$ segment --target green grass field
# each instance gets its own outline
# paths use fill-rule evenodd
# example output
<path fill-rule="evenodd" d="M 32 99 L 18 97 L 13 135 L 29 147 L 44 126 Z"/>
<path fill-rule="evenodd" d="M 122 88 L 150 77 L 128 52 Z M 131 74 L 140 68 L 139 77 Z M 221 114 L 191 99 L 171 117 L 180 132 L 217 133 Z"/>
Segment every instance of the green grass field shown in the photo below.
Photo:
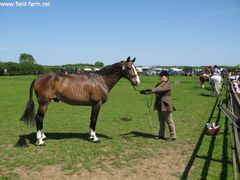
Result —
<path fill-rule="evenodd" d="M 149 122 L 149 115 L 146 103 L 146 97 L 133 90 L 130 84 L 127 80 L 123 79 L 114 87 L 109 96 L 108 102 L 103 105 L 99 115 L 96 131 L 102 143 L 96 144 L 88 141 L 88 133 L 90 113 L 91 111 L 90 107 L 76 106 L 72 106 L 61 103 L 51 103 L 48 108 L 44 121 L 44 129 L 48 138 L 45 142 L 47 146 L 41 147 L 35 146 L 35 127 L 28 127 L 23 124 L 19 120 L 24 110 L 28 97 L 29 86 L 34 77 L 30 76 L 15 76 L 11 77 L 0 77 L 0 179 L 16 179 L 20 177 L 15 170 L 20 167 L 29 171 L 41 170 L 44 166 L 53 165 L 59 165 L 70 174 L 74 174 L 84 169 L 92 171 L 97 168 L 107 169 L 108 168 L 118 169 L 124 167 L 131 167 L 140 160 L 161 156 L 165 149 L 178 149 L 182 156 L 185 168 L 175 175 L 179 179 L 232 179 L 232 163 L 229 126 L 229 122 L 225 117 L 223 113 L 219 113 L 216 104 L 222 101 L 221 97 L 217 98 L 209 96 L 209 85 L 204 90 L 199 87 L 198 77 L 171 77 L 170 81 L 173 89 L 173 101 L 177 110 L 173 113 L 177 134 L 177 142 L 157 141 L 152 137 L 158 133 L 158 125 L 157 114 L 154 110 L 152 121 L 153 126 L 150 129 Z M 221 126 L 221 134 L 215 137 L 205 136 L 205 127 L 207 122 L 215 122 Z M 139 88 L 148 88 L 152 87 L 159 81 L 159 77 L 141 77 L 141 84 Z M 154 97 L 149 96 L 149 100 Z"/>

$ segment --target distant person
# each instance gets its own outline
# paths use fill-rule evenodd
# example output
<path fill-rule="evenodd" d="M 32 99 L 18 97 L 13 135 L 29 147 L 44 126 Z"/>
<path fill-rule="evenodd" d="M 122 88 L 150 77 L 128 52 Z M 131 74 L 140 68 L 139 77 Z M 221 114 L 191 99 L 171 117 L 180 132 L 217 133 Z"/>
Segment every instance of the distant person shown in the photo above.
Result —
<path fill-rule="evenodd" d="M 64 74 L 68 74 L 64 65 L 63 64 L 61 71 L 60 72 Z"/>
<path fill-rule="evenodd" d="M 220 68 L 216 65 L 214 65 L 213 74 L 213 76 L 221 76 L 221 73 Z"/>
<path fill-rule="evenodd" d="M 233 84 L 235 89 L 238 94 L 240 94 L 240 75 L 236 81 L 233 81 Z"/>
<path fill-rule="evenodd" d="M 235 72 L 229 71 L 228 74 L 228 79 L 231 81 L 236 81 L 240 76 Z"/>
<path fill-rule="evenodd" d="M 210 79 L 211 91 L 211 96 L 219 96 L 221 91 L 222 84 L 222 80 L 220 68 L 216 65 L 215 64 L 213 71 L 213 73 Z"/>
<path fill-rule="evenodd" d="M 7 69 L 5 67 L 4 72 L 4 76 L 8 76 L 9 74 Z"/>
<path fill-rule="evenodd" d="M 36 70 L 35 71 L 35 77 L 38 77 L 40 73 L 40 71 Z"/>
<path fill-rule="evenodd" d="M 176 133 L 175 126 L 172 113 L 175 109 L 172 102 L 172 92 L 171 87 L 169 81 L 169 76 L 168 72 L 164 70 L 159 74 L 160 78 L 160 83 L 158 83 L 155 87 L 155 88 L 143 90 L 140 91 L 141 94 L 150 94 L 155 93 L 156 97 L 154 108 L 158 111 L 158 117 L 160 126 L 159 129 L 159 133 L 156 139 L 165 139 L 165 122 L 167 123 L 169 131 L 170 136 L 169 141 L 175 141 L 176 139 Z"/>

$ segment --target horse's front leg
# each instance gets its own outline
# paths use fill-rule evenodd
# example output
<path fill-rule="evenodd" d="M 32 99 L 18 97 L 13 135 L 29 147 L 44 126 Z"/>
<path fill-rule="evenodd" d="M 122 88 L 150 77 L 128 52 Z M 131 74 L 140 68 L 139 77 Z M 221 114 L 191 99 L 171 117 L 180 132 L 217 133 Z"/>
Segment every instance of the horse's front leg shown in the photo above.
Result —
<path fill-rule="evenodd" d="M 95 129 L 96 125 L 99 112 L 101 107 L 101 103 L 98 103 L 94 105 L 93 104 L 92 109 L 90 122 L 89 135 L 91 136 L 88 138 L 94 142 L 100 142 L 97 136 L 96 135 Z"/>

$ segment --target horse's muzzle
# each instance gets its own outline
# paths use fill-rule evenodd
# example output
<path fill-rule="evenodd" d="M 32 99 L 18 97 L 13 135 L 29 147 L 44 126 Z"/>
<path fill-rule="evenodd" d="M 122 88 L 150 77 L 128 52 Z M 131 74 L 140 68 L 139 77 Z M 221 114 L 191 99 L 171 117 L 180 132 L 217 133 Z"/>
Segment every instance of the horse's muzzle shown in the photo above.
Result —
<path fill-rule="evenodd" d="M 140 79 L 138 75 L 131 78 L 131 84 L 134 86 L 138 86 L 140 83 Z"/>

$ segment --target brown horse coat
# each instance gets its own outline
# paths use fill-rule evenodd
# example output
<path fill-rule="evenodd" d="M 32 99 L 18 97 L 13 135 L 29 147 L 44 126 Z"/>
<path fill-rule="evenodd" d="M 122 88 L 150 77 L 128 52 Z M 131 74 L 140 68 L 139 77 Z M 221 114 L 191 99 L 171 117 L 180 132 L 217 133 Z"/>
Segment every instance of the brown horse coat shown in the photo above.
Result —
<path fill-rule="evenodd" d="M 39 141 L 39 145 L 44 145 L 43 139 L 46 137 L 43 131 L 43 121 L 48 105 L 52 100 L 59 101 L 59 100 L 68 104 L 75 105 L 85 105 L 92 106 L 92 109 L 90 121 L 90 129 L 89 131 L 90 137 L 94 142 L 99 141 L 95 133 L 95 129 L 99 112 L 102 104 L 106 102 L 109 93 L 116 83 L 123 77 L 129 80 L 133 86 L 139 85 L 140 81 L 136 69 L 134 65 L 135 58 L 131 61 L 129 56 L 126 61 L 122 61 L 106 67 L 96 72 L 92 73 L 86 72 L 75 75 L 70 75 L 58 73 L 51 73 L 42 75 L 33 81 L 30 87 L 29 94 L 29 99 L 24 113 L 21 119 L 28 124 L 30 122 L 35 120 L 36 124 L 37 134 L 37 138 Z M 34 103 L 32 99 L 33 93 L 33 89 L 34 89 L 38 102 L 39 107 L 36 115 L 34 119 Z"/>
<path fill-rule="evenodd" d="M 108 89 L 105 83 L 103 78 L 99 75 L 94 73 L 84 73 L 76 75 L 71 75 L 63 74 L 57 73 L 59 74 L 46 74 L 40 77 L 35 81 L 34 86 L 35 93 L 38 98 L 39 103 L 47 103 L 53 99 L 57 99 L 71 105 L 92 105 L 97 102 L 102 102 L 102 103 L 106 102 L 108 93 Z"/>

